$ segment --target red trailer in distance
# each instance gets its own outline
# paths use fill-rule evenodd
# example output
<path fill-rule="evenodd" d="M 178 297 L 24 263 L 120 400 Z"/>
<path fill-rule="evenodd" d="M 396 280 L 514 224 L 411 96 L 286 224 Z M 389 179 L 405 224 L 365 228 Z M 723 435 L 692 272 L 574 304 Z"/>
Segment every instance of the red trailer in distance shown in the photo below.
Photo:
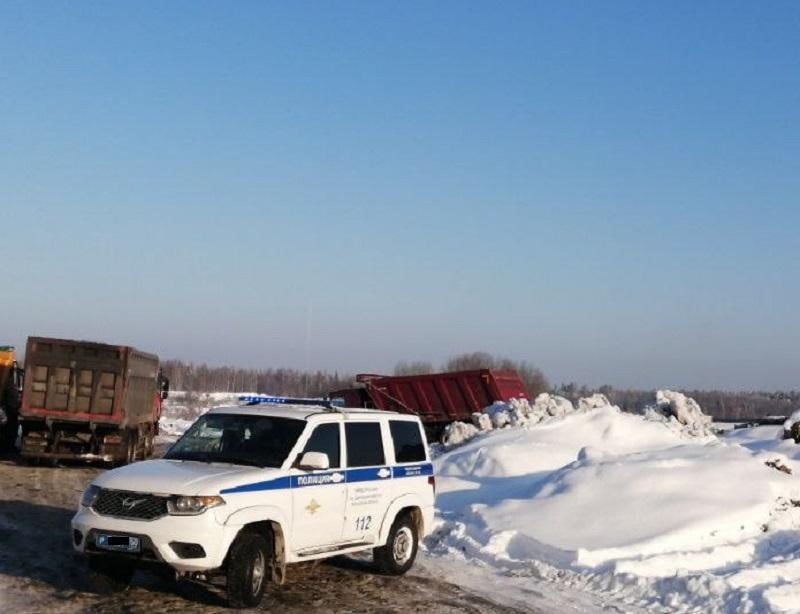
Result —
<path fill-rule="evenodd" d="M 529 394 L 517 372 L 513 370 L 480 369 L 476 370 L 418 375 L 392 376 L 361 374 L 356 377 L 357 387 L 329 392 L 332 400 L 341 399 L 345 407 L 364 407 L 419 415 L 426 427 L 432 432 L 437 432 L 447 424 L 456 421 L 469 421 L 473 412 L 478 412 L 497 401 L 507 402 L 514 398 L 530 400 Z"/>

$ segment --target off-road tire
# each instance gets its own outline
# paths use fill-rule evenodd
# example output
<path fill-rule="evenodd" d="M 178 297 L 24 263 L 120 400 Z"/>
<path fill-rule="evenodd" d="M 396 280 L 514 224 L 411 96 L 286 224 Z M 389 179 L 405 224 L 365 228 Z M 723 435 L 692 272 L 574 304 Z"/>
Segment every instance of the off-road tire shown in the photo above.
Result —
<path fill-rule="evenodd" d="M 419 539 L 410 514 L 405 513 L 396 517 L 389 532 L 386 545 L 373 549 L 373 560 L 376 567 L 381 573 L 392 575 L 403 575 L 412 567 L 418 551 Z"/>
<path fill-rule="evenodd" d="M 88 569 L 87 578 L 92 589 L 101 594 L 107 594 L 124 590 L 129 587 L 136 567 L 133 562 L 106 556 L 89 555 L 88 560 Z"/>
<path fill-rule="evenodd" d="M 246 530 L 239 533 L 229 550 L 226 567 L 226 583 L 228 603 L 230 607 L 239 609 L 256 607 L 261 603 L 270 575 L 273 552 L 271 540 L 261 533 Z"/>

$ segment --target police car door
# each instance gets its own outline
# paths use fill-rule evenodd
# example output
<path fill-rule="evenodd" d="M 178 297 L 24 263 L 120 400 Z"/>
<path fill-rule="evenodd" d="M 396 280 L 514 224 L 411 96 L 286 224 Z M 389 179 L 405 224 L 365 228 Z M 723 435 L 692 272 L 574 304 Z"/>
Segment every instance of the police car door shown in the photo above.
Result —
<path fill-rule="evenodd" d="M 341 541 L 341 524 L 345 511 L 346 492 L 345 475 L 342 463 L 341 428 L 338 422 L 317 424 L 311 433 L 301 453 L 296 457 L 298 462 L 305 452 L 319 452 L 327 454 L 331 467 L 327 470 L 304 471 L 297 468 L 293 470 L 292 483 L 292 505 L 293 509 L 291 547 L 295 551 L 336 544 Z"/>
<path fill-rule="evenodd" d="M 347 508 L 343 532 L 344 542 L 371 542 L 376 539 L 385 510 L 391 495 L 391 469 L 386 463 L 386 454 L 383 443 L 383 428 L 379 421 L 354 421 L 344 422 L 347 456 Z"/>

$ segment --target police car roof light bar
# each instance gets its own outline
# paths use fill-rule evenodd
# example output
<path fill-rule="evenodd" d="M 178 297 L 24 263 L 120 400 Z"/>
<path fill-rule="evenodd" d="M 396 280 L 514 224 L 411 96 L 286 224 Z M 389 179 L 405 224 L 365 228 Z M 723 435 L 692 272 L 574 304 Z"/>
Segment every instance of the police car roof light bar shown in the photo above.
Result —
<path fill-rule="evenodd" d="M 321 406 L 327 408 L 332 408 L 332 402 L 328 400 L 320 399 L 297 398 L 277 396 L 261 395 L 245 395 L 238 398 L 241 403 L 248 406 L 265 404 L 315 406 Z"/>

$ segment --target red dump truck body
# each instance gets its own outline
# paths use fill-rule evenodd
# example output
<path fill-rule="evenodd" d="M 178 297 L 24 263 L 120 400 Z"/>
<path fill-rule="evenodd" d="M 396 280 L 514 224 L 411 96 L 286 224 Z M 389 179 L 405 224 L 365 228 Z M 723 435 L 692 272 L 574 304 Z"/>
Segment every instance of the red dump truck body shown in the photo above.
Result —
<path fill-rule="evenodd" d="M 358 375 L 356 380 L 361 386 L 330 392 L 331 399 L 342 399 L 346 407 L 364 407 L 415 414 L 419 415 L 425 425 L 432 428 L 441 427 L 453 421 L 469 421 L 472 413 L 477 412 L 497 401 L 505 402 L 515 398 L 529 399 L 529 395 L 517 372 L 513 370 L 480 369 L 467 371 L 403 376 Z"/>
<path fill-rule="evenodd" d="M 146 457 L 151 453 L 161 410 L 162 383 L 158 357 L 129 347 L 82 341 L 30 337 L 26 347 L 25 373 L 20 416 L 23 431 L 21 454 L 26 457 L 60 459 L 79 458 L 124 462 Z"/>

